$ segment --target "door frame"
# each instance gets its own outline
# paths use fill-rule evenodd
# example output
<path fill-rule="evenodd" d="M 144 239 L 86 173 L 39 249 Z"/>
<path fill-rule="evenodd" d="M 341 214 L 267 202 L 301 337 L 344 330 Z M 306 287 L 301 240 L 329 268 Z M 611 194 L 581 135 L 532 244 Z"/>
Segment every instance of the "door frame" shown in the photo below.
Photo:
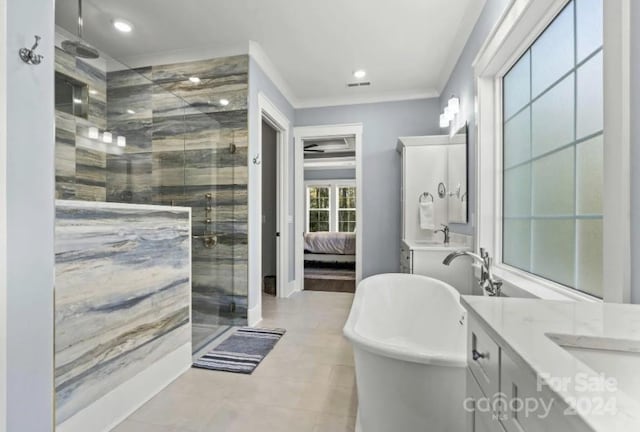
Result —
<path fill-rule="evenodd" d="M 355 136 L 356 157 L 355 175 L 356 191 L 356 285 L 362 280 L 363 268 L 363 200 L 362 163 L 363 123 L 354 123 L 350 124 L 342 124 L 294 127 L 294 139 L 295 173 L 294 177 L 295 189 L 295 259 L 296 291 L 302 291 L 304 287 L 304 234 L 306 229 L 305 204 L 304 155 L 304 141 L 309 139 L 351 135 Z"/>
<path fill-rule="evenodd" d="M 6 184 L 7 160 L 7 127 L 6 58 L 6 43 L 1 43 L 0 48 L 0 432 L 6 431 L 7 407 L 7 392 L 6 388 L 7 378 L 7 271 L 6 265 L 7 257 L 7 207 Z M 5 0 L 0 0 L 0 34 L 6 35 L 6 4 Z"/>
<path fill-rule="evenodd" d="M 260 251 L 255 262 L 249 262 L 249 292 L 253 289 L 257 290 L 256 304 L 248 310 L 248 325 L 256 325 L 262 318 L 262 292 L 263 288 L 262 273 L 262 165 L 261 160 L 262 150 L 262 120 L 266 121 L 277 132 L 277 228 L 280 236 L 277 242 L 277 260 L 276 293 L 277 297 L 284 298 L 290 295 L 288 272 L 289 268 L 289 210 L 290 206 L 288 188 L 290 176 L 289 151 L 290 135 L 290 121 L 269 99 L 264 93 L 260 92 L 258 96 L 257 151 L 257 155 L 250 155 L 249 165 L 253 165 L 253 174 L 255 181 L 249 183 L 253 186 L 253 191 L 249 191 L 250 200 L 249 206 L 257 206 L 260 210 L 254 214 L 260 219 L 253 221 L 249 221 L 249 249 Z"/>

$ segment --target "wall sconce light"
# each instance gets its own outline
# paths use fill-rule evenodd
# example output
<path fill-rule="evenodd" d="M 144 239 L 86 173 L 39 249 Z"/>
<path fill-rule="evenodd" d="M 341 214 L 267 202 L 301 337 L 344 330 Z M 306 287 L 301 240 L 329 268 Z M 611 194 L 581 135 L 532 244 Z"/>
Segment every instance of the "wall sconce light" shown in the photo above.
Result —
<path fill-rule="evenodd" d="M 448 101 L 448 106 L 450 114 L 453 116 L 457 115 L 460 111 L 460 101 L 458 97 L 452 96 Z"/>
<path fill-rule="evenodd" d="M 445 107 L 443 112 L 440 116 L 439 124 L 441 128 L 445 128 L 450 126 L 450 124 L 458 113 L 460 112 L 460 100 L 456 96 L 452 96 L 448 101 L 447 106 Z"/>
<path fill-rule="evenodd" d="M 449 120 L 447 119 L 445 114 L 444 113 L 440 115 L 439 125 L 441 128 L 445 128 L 449 126 Z"/>

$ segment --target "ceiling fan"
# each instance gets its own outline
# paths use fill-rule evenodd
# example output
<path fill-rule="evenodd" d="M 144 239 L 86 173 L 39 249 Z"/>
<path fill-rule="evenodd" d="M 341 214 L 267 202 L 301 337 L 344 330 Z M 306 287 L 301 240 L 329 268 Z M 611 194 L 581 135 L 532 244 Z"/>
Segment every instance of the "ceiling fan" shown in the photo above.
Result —
<path fill-rule="evenodd" d="M 314 149 L 314 148 L 319 146 L 319 144 L 313 143 L 314 144 L 309 144 L 304 146 L 304 152 L 311 153 L 325 153 L 325 150 L 319 149 Z"/>

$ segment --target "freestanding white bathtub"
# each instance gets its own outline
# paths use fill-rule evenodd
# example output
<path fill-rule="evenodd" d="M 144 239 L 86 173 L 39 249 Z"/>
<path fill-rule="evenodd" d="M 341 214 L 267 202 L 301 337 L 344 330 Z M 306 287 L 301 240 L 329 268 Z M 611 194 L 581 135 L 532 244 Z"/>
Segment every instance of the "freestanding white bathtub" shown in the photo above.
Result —
<path fill-rule="evenodd" d="M 368 278 L 359 284 L 343 334 L 353 343 L 359 403 L 358 424 L 362 432 L 460 432 L 464 430 L 465 418 L 463 407 L 465 387 L 466 310 L 459 304 L 459 293 L 447 283 L 423 276 L 402 274 L 386 274 Z"/>

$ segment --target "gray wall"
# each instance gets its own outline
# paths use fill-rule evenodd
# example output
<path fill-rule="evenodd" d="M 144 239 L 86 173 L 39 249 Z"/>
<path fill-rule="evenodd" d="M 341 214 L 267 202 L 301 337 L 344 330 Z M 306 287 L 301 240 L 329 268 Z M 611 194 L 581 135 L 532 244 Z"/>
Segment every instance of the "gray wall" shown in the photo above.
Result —
<path fill-rule="evenodd" d="M 640 116 L 640 66 L 640 28 L 636 25 L 631 25 L 631 32 L 631 145 L 631 270 L 631 299 L 633 303 L 640 304 L 640 228 L 636 222 L 640 219 L 640 124 L 637 120 Z M 640 1 L 631 1 L 631 23 L 640 23 Z"/>
<path fill-rule="evenodd" d="M 469 143 L 468 174 L 469 184 L 468 188 L 469 198 L 469 222 L 465 224 L 452 224 L 451 229 L 456 232 L 470 235 L 474 233 L 474 226 L 471 222 L 475 219 L 476 197 L 476 176 L 475 169 L 476 153 L 475 149 L 477 134 L 474 109 L 475 87 L 474 75 L 472 64 L 482 45 L 511 0 L 487 0 L 486 4 L 445 87 L 441 93 L 440 102 L 440 113 L 444 108 L 452 94 L 460 98 L 461 111 L 454 123 L 454 129 L 462 126 L 466 121 L 469 125 Z"/>
<path fill-rule="evenodd" d="M 7 164 L 6 168 L 7 220 L 7 406 L 6 431 L 35 432 L 51 431 L 53 422 L 53 337 L 54 237 L 54 52 L 54 2 L 49 0 L 9 0 L 6 4 L 6 35 L 0 40 L 5 44 L 7 73 L 6 78 L 7 94 Z M 38 66 L 25 65 L 17 55 L 19 49 L 33 44 L 35 33 L 43 37 L 38 52 L 44 56 L 44 62 Z"/>
<path fill-rule="evenodd" d="M 262 238 L 262 276 L 272 276 L 277 274 L 277 246 L 275 234 L 277 228 L 277 132 L 263 120 L 262 125 Z"/>
<path fill-rule="evenodd" d="M 400 192 L 401 184 L 401 169 L 400 156 L 396 151 L 397 138 L 401 136 L 428 135 L 442 133 L 438 126 L 439 110 L 438 98 L 406 101 L 303 109 L 296 110 L 296 126 L 306 126 L 348 123 L 363 123 L 362 181 L 363 185 L 363 224 L 361 232 L 363 236 L 363 277 L 381 273 L 399 271 L 401 224 Z"/>
<path fill-rule="evenodd" d="M 304 170 L 304 177 L 305 181 L 312 180 L 334 180 L 338 179 L 343 180 L 348 180 L 355 179 L 355 169 L 337 169 L 333 170 Z"/>
<path fill-rule="evenodd" d="M 258 95 L 262 93 L 278 108 L 281 113 L 289 119 L 290 125 L 289 135 L 290 173 L 294 173 L 293 142 L 293 130 L 295 115 L 294 108 L 264 72 L 255 60 L 250 57 L 249 65 L 249 147 L 251 151 L 259 147 L 258 132 L 261 127 L 261 122 L 258 116 Z M 259 248 L 249 248 L 249 262 L 256 262 L 261 259 Z M 293 221 L 294 203 L 294 196 L 293 179 L 289 187 L 290 211 L 290 216 Z M 258 293 L 252 287 L 249 291 L 249 308 L 257 306 L 257 299 Z M 290 270 L 289 281 L 295 280 L 294 253 L 290 253 L 290 261 L 288 266 Z M 289 224 L 289 250 L 294 252 L 294 223 Z M 261 215 L 257 212 L 250 216 L 249 220 L 260 220 Z M 249 164 L 257 151 L 249 154 Z M 249 200 L 253 199 L 249 195 Z"/>

